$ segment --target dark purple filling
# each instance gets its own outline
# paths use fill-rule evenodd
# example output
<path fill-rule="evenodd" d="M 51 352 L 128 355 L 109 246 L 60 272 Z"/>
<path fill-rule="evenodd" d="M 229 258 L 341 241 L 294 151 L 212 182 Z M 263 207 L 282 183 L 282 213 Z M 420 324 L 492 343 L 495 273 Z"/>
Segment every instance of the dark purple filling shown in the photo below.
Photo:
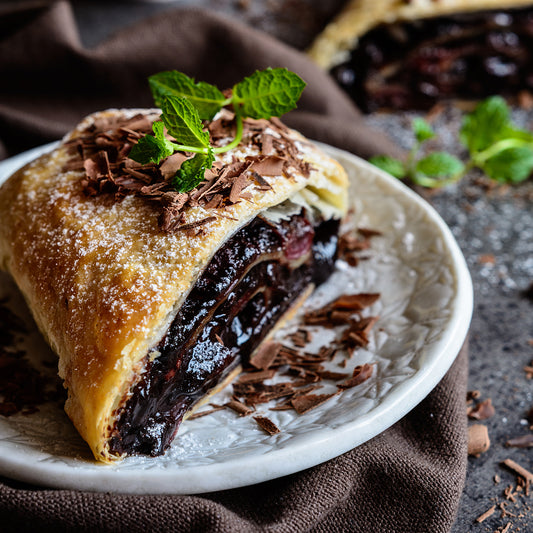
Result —
<path fill-rule="evenodd" d="M 326 280 L 332 272 L 337 251 L 338 220 L 321 221 L 313 226 L 304 211 L 288 220 L 276 224 L 258 217 L 234 235 L 215 255 L 195 285 L 163 339 L 155 348 L 160 354 L 149 366 L 141 381 L 133 387 L 131 396 L 119 414 L 110 443 L 112 454 L 138 454 L 155 456 L 163 454 L 173 439 L 184 415 L 204 394 L 227 376 L 241 360 L 245 361 L 291 304 L 310 283 L 319 284 Z"/>
<path fill-rule="evenodd" d="M 467 98 L 478 99 L 496 94 L 512 94 L 523 89 L 533 89 L 533 9 L 521 9 L 506 11 L 492 11 L 433 18 L 418 21 L 379 26 L 362 37 L 348 61 L 334 68 L 331 73 L 364 111 L 372 111 L 380 108 L 399 109 L 428 109 L 440 99 L 451 98 Z"/>

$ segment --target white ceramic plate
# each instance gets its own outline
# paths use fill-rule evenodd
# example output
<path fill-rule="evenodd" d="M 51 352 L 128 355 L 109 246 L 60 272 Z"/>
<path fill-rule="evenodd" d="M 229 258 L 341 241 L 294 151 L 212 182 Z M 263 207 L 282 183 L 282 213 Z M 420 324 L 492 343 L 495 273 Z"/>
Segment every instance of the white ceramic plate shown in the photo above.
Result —
<path fill-rule="evenodd" d="M 376 363 L 371 380 L 344 392 L 304 415 L 298 415 L 293 411 L 268 411 L 268 404 L 258 409 L 258 413 L 267 416 L 282 430 L 272 437 L 264 433 L 250 417 L 239 417 L 228 409 L 184 423 L 166 456 L 155 458 L 129 458 L 116 465 L 97 464 L 58 404 L 44 404 L 36 414 L 0 417 L 0 475 L 51 487 L 132 493 L 200 493 L 249 485 L 300 471 L 342 454 L 381 433 L 415 407 L 435 386 L 450 367 L 465 339 L 472 314 L 472 286 L 466 263 L 451 233 L 441 218 L 426 202 L 396 180 L 353 155 L 325 145 L 325 150 L 340 161 L 349 173 L 352 188 L 351 195 L 357 226 L 380 230 L 384 235 L 373 238 L 369 258 L 353 269 L 340 260 L 335 275 L 308 300 L 307 307 L 318 307 L 344 292 L 381 292 L 381 297 L 367 312 L 380 317 L 367 348 L 359 350 L 349 363 L 347 370 L 365 362 Z M 6 274 L 0 276 L 0 296 L 8 296 L 13 311 L 27 322 L 29 330 L 19 344 L 42 372 L 51 372 L 43 362 L 55 360 L 37 331 L 19 294 Z M 0 163 L 0 183 L 19 167 L 52 147 L 48 144 Z M 222 404 L 230 393 L 230 386 L 211 400 Z M 277 336 L 284 338 L 295 326 L 297 318 Z M 318 338 L 323 343 L 335 333 L 326 329 Z M 335 390 L 334 384 L 325 382 L 323 393 Z M 338 361 L 334 361 L 332 369 L 339 371 Z"/>

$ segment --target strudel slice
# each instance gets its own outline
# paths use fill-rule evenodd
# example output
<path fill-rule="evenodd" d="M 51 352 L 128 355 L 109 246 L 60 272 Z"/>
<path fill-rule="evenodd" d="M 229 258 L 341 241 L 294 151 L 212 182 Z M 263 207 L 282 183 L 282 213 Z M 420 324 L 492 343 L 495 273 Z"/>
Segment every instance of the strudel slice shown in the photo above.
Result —
<path fill-rule="evenodd" d="M 338 223 L 346 211 L 347 177 L 341 166 L 303 137 L 277 120 L 245 120 L 243 141 L 236 149 L 218 156 L 213 169 L 206 172 L 204 181 L 189 193 L 176 193 L 171 180 L 188 154 L 177 153 L 157 164 L 140 165 L 128 157 L 129 151 L 159 117 L 155 110 L 111 110 L 88 116 L 57 148 L 18 171 L 0 188 L 0 258 L 2 267 L 10 272 L 23 293 L 39 327 L 59 359 L 59 373 L 69 394 L 64 408 L 98 460 L 108 462 L 133 454 L 160 455 L 169 447 L 183 418 L 212 391 L 227 381 L 276 326 L 313 287 L 328 278 L 336 259 Z M 207 126 L 215 143 L 223 143 L 234 124 L 232 115 L 225 110 Z"/>

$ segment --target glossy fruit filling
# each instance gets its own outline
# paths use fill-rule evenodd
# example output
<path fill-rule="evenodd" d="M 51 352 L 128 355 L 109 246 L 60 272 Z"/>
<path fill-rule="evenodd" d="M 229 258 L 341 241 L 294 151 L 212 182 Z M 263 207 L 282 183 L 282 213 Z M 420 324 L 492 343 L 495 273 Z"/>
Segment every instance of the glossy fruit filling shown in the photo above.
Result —
<path fill-rule="evenodd" d="M 163 454 L 172 441 L 186 412 L 229 374 L 241 361 L 245 361 L 277 322 L 309 285 L 322 283 L 332 272 L 337 251 L 338 219 L 312 223 L 306 212 L 302 212 L 276 224 L 259 216 L 239 231 L 218 250 L 190 293 L 161 342 L 151 351 L 159 354 L 149 363 L 143 377 L 131 390 L 127 401 L 119 413 L 110 442 L 111 452 L 118 455 L 135 454 L 156 456 Z"/>
<path fill-rule="evenodd" d="M 432 18 L 411 22 L 380 25 L 362 37 L 348 61 L 334 68 L 331 73 L 364 111 L 371 111 L 382 108 L 397 109 L 427 109 L 443 98 L 479 99 L 496 94 L 515 94 L 520 90 L 533 90 L 533 8 L 504 11 L 490 11 Z"/>

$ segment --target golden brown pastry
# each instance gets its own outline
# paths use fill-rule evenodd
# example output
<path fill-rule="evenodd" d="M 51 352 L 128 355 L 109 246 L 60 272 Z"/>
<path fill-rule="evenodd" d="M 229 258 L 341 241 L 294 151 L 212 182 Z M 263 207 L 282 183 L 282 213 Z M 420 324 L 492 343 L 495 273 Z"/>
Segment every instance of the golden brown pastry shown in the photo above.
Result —
<path fill-rule="evenodd" d="M 26 299 L 40 329 L 59 358 L 59 373 L 69 394 L 65 409 L 98 460 L 110 462 L 128 454 L 160 455 L 169 446 L 183 417 L 211 390 L 234 373 L 240 358 L 249 355 L 310 285 L 322 282 L 330 273 L 335 256 L 338 222 L 345 212 L 347 179 L 344 170 L 315 146 L 277 121 L 245 120 L 245 143 L 218 158 L 209 180 L 187 195 L 170 191 L 164 177 L 174 173 L 184 156 L 172 156 L 159 165 L 137 165 L 127 157 L 127 150 L 159 117 L 152 111 L 109 111 L 88 116 L 57 148 L 18 171 L 0 189 L 0 265 L 11 273 Z M 223 116 L 210 124 L 212 137 L 221 136 L 231 117 Z"/>
<path fill-rule="evenodd" d="M 430 107 L 438 98 L 455 97 L 477 97 L 520 89 L 529 89 L 526 73 L 530 71 L 533 62 L 531 37 L 533 5 L 532 0 L 351 0 L 344 9 L 322 32 L 309 49 L 310 57 L 325 69 L 329 70 L 363 108 L 369 110 L 380 107 L 399 108 Z"/>

